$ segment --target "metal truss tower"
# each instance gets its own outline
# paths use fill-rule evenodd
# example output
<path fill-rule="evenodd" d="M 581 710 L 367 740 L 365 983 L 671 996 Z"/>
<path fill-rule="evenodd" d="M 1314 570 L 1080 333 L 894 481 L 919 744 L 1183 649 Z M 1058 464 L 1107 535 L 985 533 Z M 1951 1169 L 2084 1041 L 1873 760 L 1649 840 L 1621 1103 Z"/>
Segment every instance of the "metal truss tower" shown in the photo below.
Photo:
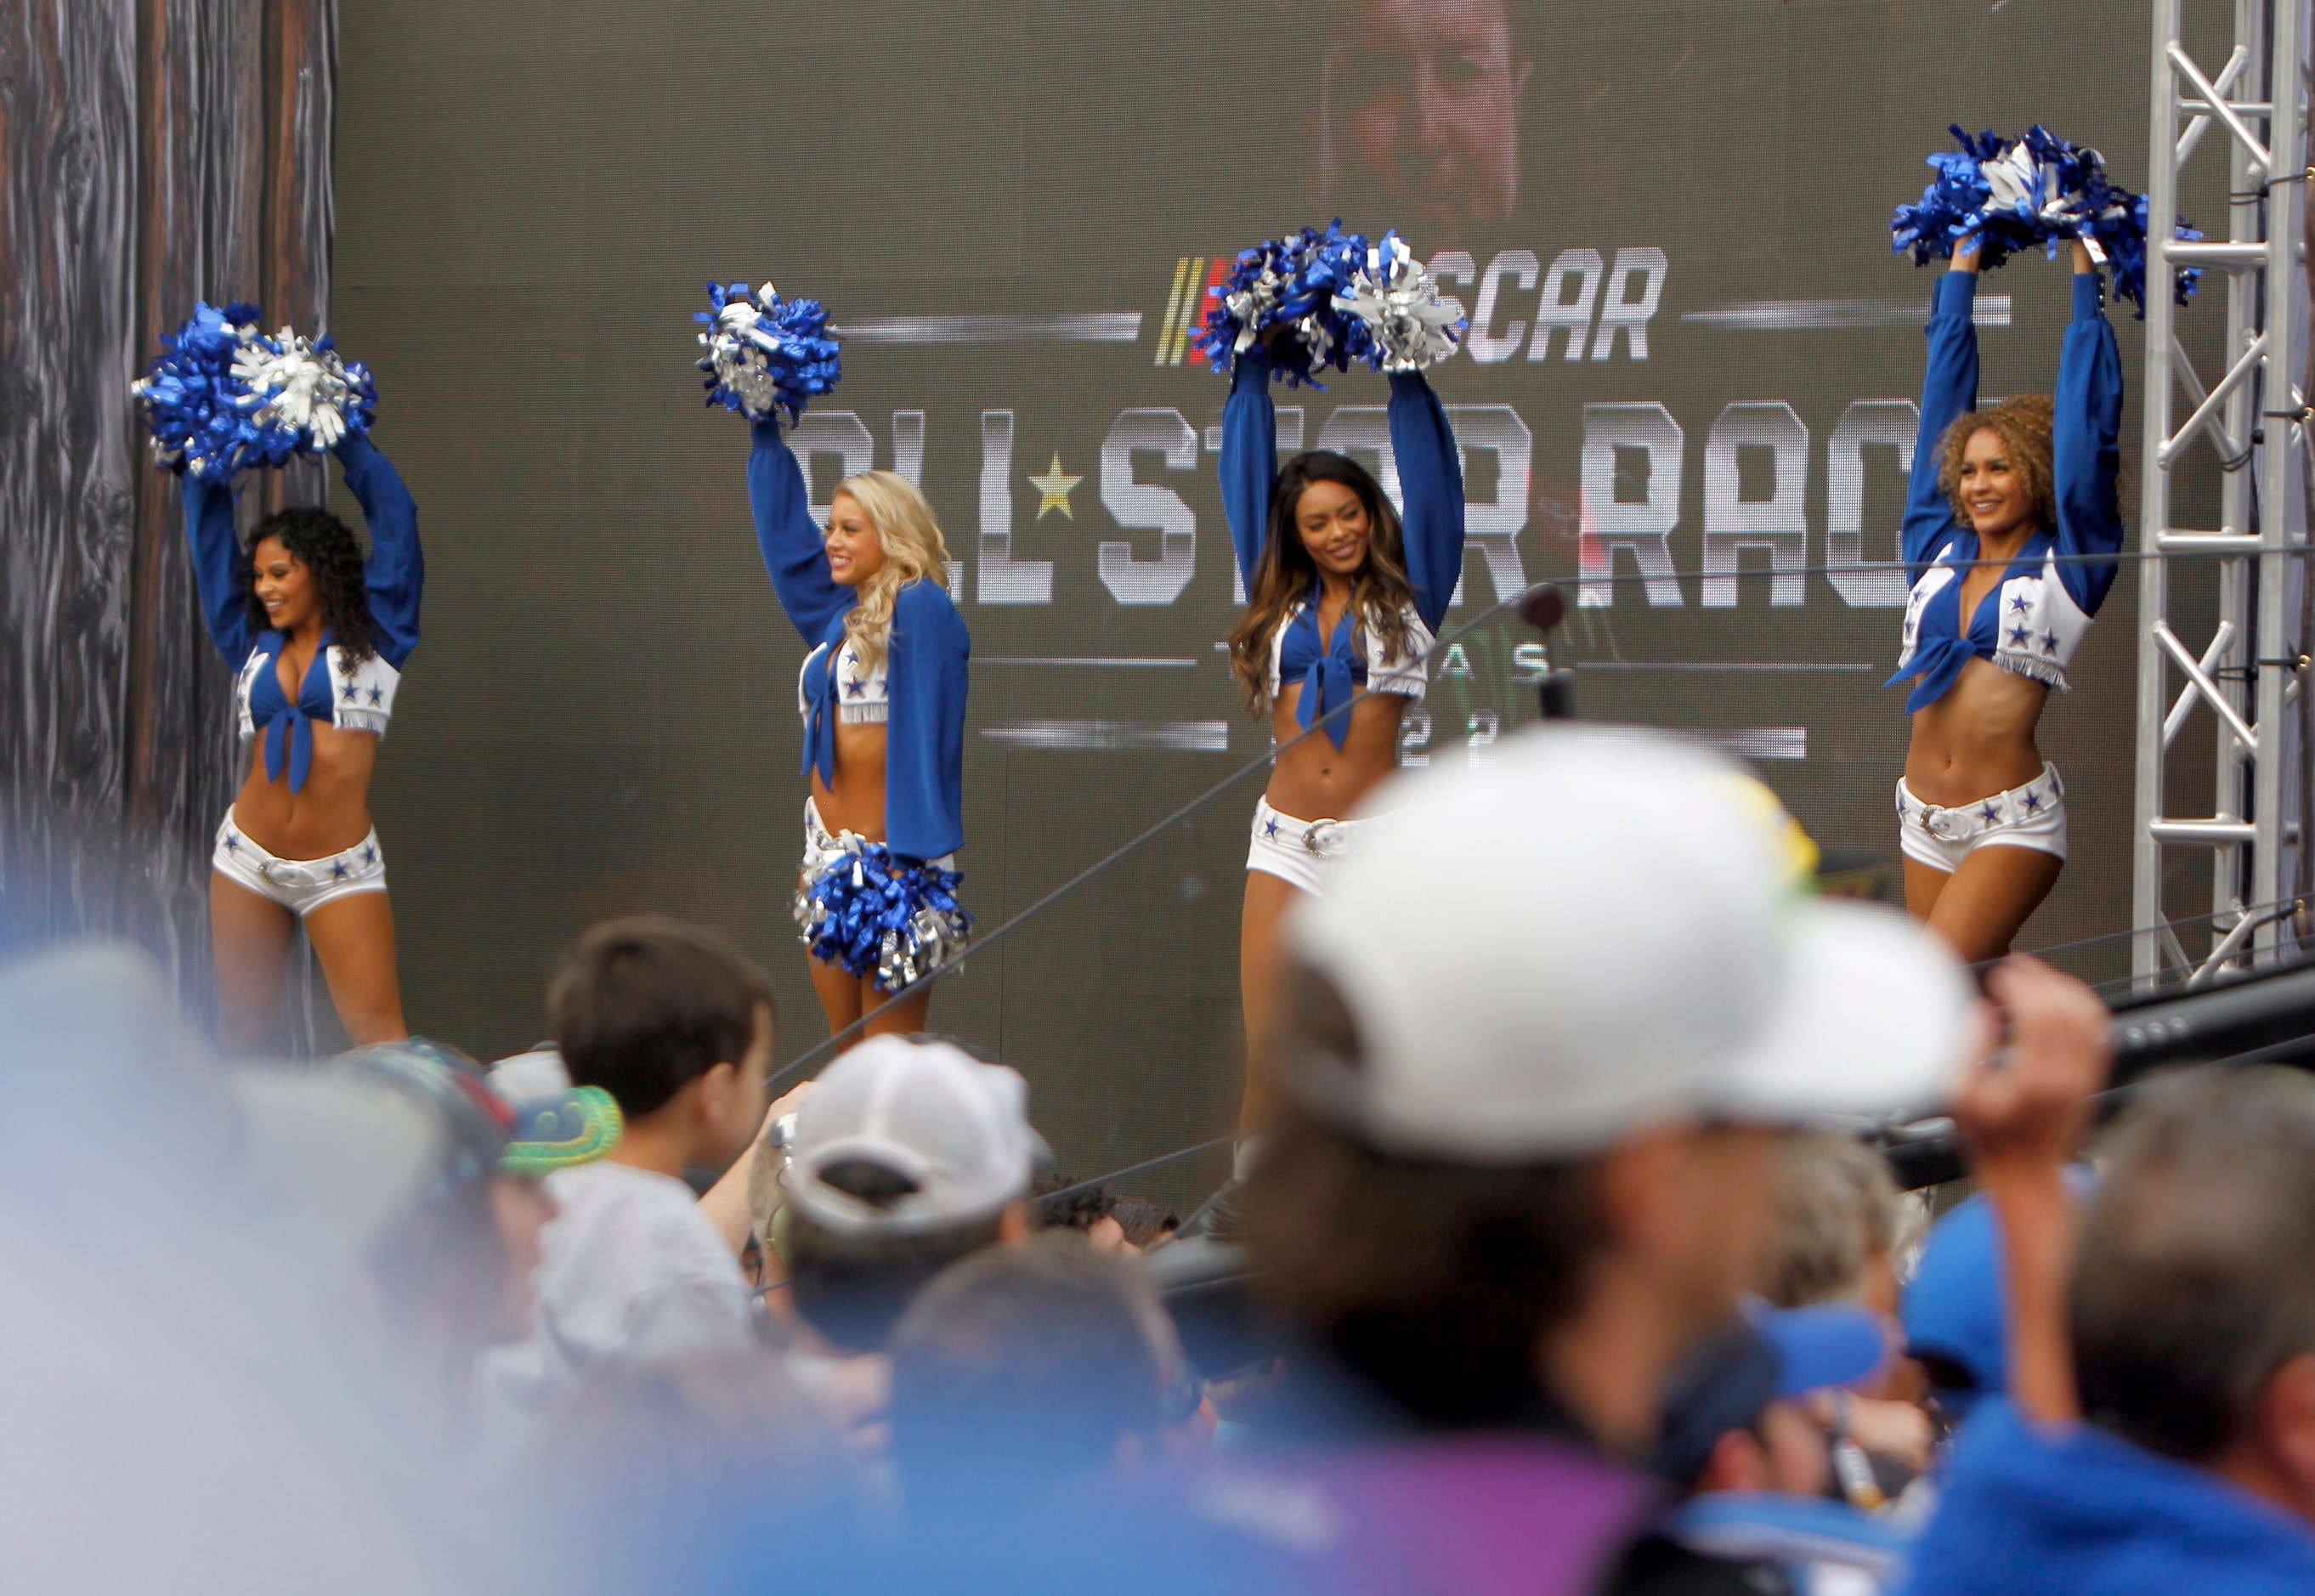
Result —
<path fill-rule="evenodd" d="M 2190 57 L 2180 33 L 2185 0 L 2153 0 L 2148 279 L 2141 478 L 2141 570 L 2133 864 L 2133 974 L 2142 988 L 2167 979 L 2197 986 L 2228 965 L 2275 962 L 2304 932 L 2302 834 L 2307 687 L 2304 560 L 2308 437 L 2303 216 L 2306 168 L 2306 0 L 2231 0 L 2234 46 L 2214 72 Z M 2224 294 L 2226 370 L 2205 385 L 2174 331 L 2173 271 L 2188 266 L 2204 271 L 2203 302 Z M 2225 155 L 2230 200 L 2225 236 L 2188 243 L 2168 237 L 2178 204 L 2180 170 L 2199 148 Z M 2215 765 L 2209 813 L 2191 814 L 2166 786 L 2167 757 L 2199 707 L 2215 723 Z M 2218 528 L 2185 528 L 2173 519 L 2177 474 L 2205 448 L 2222 472 Z M 2195 644 L 2178 634 L 2171 578 L 2207 563 L 2219 566 L 2216 625 Z M 2210 859 L 2210 917 L 2183 909 L 2173 925 L 2164 898 L 2165 864 L 2185 849 Z"/>

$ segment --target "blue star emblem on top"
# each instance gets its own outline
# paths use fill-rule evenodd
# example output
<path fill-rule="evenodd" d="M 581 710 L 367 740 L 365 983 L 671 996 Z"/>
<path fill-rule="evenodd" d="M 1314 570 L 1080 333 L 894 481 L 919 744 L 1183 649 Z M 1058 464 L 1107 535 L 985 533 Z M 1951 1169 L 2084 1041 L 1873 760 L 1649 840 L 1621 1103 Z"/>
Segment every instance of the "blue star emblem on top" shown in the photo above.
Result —
<path fill-rule="evenodd" d="M 1998 809 L 1989 802 L 1980 811 L 1980 818 L 1989 824 L 1996 822 L 2000 819 Z"/>
<path fill-rule="evenodd" d="M 348 703 L 352 703 L 356 701 L 359 689 L 356 683 L 350 681 L 343 687 L 342 700 Z"/>
<path fill-rule="evenodd" d="M 2009 601 L 2009 607 L 2016 612 L 2025 612 L 2030 608 L 2030 602 L 2024 595 L 2013 595 Z"/>
<path fill-rule="evenodd" d="M 2030 812 L 2039 811 L 2042 801 L 2037 794 L 2028 791 L 2023 798 L 2024 807 Z"/>
<path fill-rule="evenodd" d="M 1273 817 L 1264 821 L 1264 835 L 1266 839 L 1275 839 L 1279 829 L 1279 821 Z"/>
<path fill-rule="evenodd" d="M 373 685 L 368 689 L 368 696 L 371 705 L 377 705 L 382 704 L 382 689 L 377 686 Z"/>
<path fill-rule="evenodd" d="M 225 845 L 229 854 L 237 852 L 242 845 L 242 841 L 236 835 L 227 832 L 225 838 Z"/>
<path fill-rule="evenodd" d="M 365 864 L 374 864 L 377 860 L 377 849 L 374 844 L 365 844 L 361 851 L 361 856 Z"/>
<path fill-rule="evenodd" d="M 2012 643 L 2022 646 L 2028 642 L 2030 635 L 2028 629 L 2023 626 L 2017 626 L 2010 629 L 2009 639 Z"/>
<path fill-rule="evenodd" d="M 2043 650 L 2044 653 L 2054 654 L 2058 648 L 2060 640 L 2057 634 L 2053 632 L 2044 634 L 2043 640 Z"/>
<path fill-rule="evenodd" d="M 865 684 L 856 678 L 846 681 L 845 686 L 847 696 L 858 697 L 865 694 Z"/>
<path fill-rule="evenodd" d="M 350 869 L 344 859 L 341 858 L 333 862 L 332 873 L 333 879 L 344 879 L 350 873 Z"/>

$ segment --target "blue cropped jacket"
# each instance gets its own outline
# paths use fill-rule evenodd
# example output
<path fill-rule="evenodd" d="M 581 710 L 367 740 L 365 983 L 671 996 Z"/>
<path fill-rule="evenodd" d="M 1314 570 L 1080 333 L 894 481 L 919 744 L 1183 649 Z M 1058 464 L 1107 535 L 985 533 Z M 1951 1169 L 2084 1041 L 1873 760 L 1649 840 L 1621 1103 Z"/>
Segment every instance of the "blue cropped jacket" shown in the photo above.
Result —
<path fill-rule="evenodd" d="M 943 857 L 962 847 L 962 760 L 970 649 L 968 630 L 947 591 L 930 581 L 919 580 L 904 585 L 897 595 L 887 656 L 886 844 L 894 856 L 918 862 Z M 846 645 L 845 620 L 858 600 L 855 590 L 835 583 L 828 567 L 822 534 L 812 517 L 809 492 L 797 460 L 772 421 L 756 421 L 749 474 L 751 505 L 761 551 L 781 606 L 811 652 L 803 669 L 804 773 L 834 785 L 840 669 L 830 668 Z"/>

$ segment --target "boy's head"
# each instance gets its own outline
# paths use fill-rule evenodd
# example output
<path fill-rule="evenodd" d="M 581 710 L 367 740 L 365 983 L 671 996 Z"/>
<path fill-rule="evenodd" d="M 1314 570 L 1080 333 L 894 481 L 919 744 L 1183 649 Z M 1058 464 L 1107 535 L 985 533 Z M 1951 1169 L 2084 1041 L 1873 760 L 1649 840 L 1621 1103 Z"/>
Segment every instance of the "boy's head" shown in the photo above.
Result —
<path fill-rule="evenodd" d="M 774 1032 L 774 1007 L 763 971 L 723 937 L 709 930 L 662 917 L 648 916 L 604 922 L 586 933 L 549 989 L 548 1006 L 559 1047 L 574 1086 L 598 1086 L 609 1093 L 631 1123 L 670 1113 L 683 1119 L 693 1130 L 694 1157 L 702 1166 L 724 1164 L 745 1149 L 762 1119 Z"/>

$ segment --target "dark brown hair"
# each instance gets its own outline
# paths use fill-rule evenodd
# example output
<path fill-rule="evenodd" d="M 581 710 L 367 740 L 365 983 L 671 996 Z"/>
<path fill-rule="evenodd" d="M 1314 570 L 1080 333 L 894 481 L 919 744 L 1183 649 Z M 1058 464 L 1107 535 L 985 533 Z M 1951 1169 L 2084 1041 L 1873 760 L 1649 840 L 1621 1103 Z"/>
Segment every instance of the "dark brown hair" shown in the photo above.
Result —
<path fill-rule="evenodd" d="M 1349 457 L 1321 449 L 1294 456 L 1280 467 L 1274 485 L 1264 546 L 1249 587 L 1247 609 L 1229 640 L 1230 664 L 1257 718 L 1271 708 L 1268 678 L 1272 637 L 1297 600 L 1317 604 L 1318 581 L 1317 567 L 1299 533 L 1297 512 L 1303 491 L 1317 482 L 1331 482 L 1348 489 L 1362 501 L 1370 528 L 1366 560 L 1353 589 L 1350 608 L 1357 625 L 1379 634 L 1392 657 L 1409 652 L 1406 612 L 1415 601 L 1406 568 L 1402 528 L 1397 514 L 1370 473 Z"/>
<path fill-rule="evenodd" d="M 271 627 L 255 591 L 256 547 L 268 538 L 279 541 L 287 552 L 307 568 L 322 610 L 324 625 L 350 663 L 357 663 L 377 653 L 377 628 L 368 605 L 365 557 L 352 530 L 328 510 L 314 507 L 290 507 L 269 516 L 257 527 L 241 563 L 251 625 L 259 634 Z"/>
<path fill-rule="evenodd" d="M 773 1000 L 764 971 L 728 940 L 711 930 L 663 917 L 647 916 L 602 922 L 585 934 L 549 989 L 548 1007 L 557 1042 L 574 1085 L 600 1086 L 610 1093 L 629 1120 L 643 1118 L 665 1105 L 685 1084 L 722 1063 L 743 1060 L 754 1039 L 758 1014 L 773 1015 Z"/>

